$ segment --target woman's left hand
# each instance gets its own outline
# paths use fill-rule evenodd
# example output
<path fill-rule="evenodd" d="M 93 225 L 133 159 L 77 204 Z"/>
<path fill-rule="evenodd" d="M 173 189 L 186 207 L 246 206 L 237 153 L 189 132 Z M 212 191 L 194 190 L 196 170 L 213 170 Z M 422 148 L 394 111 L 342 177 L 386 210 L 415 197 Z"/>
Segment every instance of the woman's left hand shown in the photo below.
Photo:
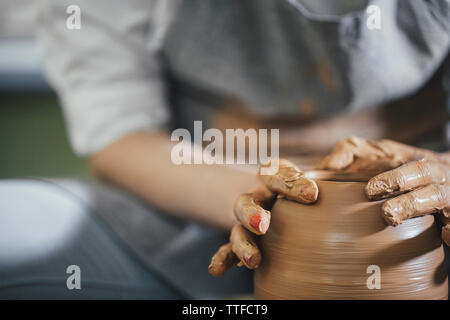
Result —
<path fill-rule="evenodd" d="M 397 226 L 407 219 L 437 212 L 441 213 L 444 224 L 442 231 L 442 238 L 446 244 L 450 246 L 450 153 L 438 154 L 431 151 L 406 145 L 389 140 L 371 141 L 356 137 L 352 137 L 338 143 L 333 152 L 323 159 L 319 165 L 320 169 L 340 170 L 352 172 L 370 172 L 375 175 L 368 183 L 365 189 L 367 197 L 372 200 L 393 197 L 382 205 L 382 216 L 391 226 Z"/>

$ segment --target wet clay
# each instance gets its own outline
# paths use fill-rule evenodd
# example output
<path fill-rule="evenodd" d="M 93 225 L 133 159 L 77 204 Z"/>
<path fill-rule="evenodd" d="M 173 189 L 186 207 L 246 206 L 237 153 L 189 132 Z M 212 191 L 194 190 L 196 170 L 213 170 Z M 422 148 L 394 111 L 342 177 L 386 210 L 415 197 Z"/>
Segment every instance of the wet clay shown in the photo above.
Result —
<path fill-rule="evenodd" d="M 262 263 L 255 273 L 255 298 L 260 299 L 448 299 L 448 287 L 443 248 L 439 230 L 435 224 L 433 216 L 422 216 L 405 221 L 397 227 L 389 226 L 383 219 L 380 212 L 383 201 L 368 201 L 364 193 L 365 182 L 317 181 L 320 190 L 318 202 L 310 206 L 279 198 L 273 207 L 271 224 L 267 234 L 261 238 Z M 368 289 L 367 282 L 372 273 L 367 271 L 373 264 L 380 268 L 381 289 Z"/>
<path fill-rule="evenodd" d="M 234 213 L 238 221 L 244 225 L 247 229 L 258 235 L 265 234 L 269 226 L 270 222 L 270 211 L 263 209 L 260 202 L 251 195 L 253 194 L 243 194 L 238 197 L 235 203 L 234 208 Z"/>
<path fill-rule="evenodd" d="M 370 199 L 382 199 L 388 195 L 399 194 L 413 189 L 418 186 L 424 186 L 432 184 L 443 184 L 448 183 L 450 172 L 448 164 L 436 161 L 424 160 L 414 161 L 403 165 L 394 170 L 387 171 L 380 174 L 368 183 L 365 190 L 367 195 Z"/>
<path fill-rule="evenodd" d="M 312 203 L 316 201 L 319 191 L 315 182 L 304 175 L 304 173 L 300 170 L 291 161 L 284 159 L 280 159 L 279 164 L 278 172 L 272 175 L 259 175 L 265 184 L 271 191 L 282 195 L 287 199 L 303 203 Z"/>
<path fill-rule="evenodd" d="M 253 269 L 258 268 L 261 262 L 261 255 L 260 251 L 257 246 L 254 242 L 252 234 L 240 224 L 236 224 L 233 228 L 231 232 L 230 237 L 231 248 L 233 252 L 239 260 L 238 266 L 245 265 L 249 269 Z"/>

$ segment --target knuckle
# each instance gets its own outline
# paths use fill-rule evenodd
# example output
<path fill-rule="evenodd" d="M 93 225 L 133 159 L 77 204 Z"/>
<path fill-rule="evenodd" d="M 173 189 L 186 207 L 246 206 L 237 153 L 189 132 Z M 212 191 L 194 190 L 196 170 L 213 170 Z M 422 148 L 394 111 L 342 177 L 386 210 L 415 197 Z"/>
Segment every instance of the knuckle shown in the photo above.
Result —
<path fill-rule="evenodd" d="M 436 197 L 436 201 L 439 207 L 443 208 L 449 205 L 450 199 L 450 187 L 443 185 L 433 184 L 432 186 L 431 184 L 432 191 L 435 197 Z"/>

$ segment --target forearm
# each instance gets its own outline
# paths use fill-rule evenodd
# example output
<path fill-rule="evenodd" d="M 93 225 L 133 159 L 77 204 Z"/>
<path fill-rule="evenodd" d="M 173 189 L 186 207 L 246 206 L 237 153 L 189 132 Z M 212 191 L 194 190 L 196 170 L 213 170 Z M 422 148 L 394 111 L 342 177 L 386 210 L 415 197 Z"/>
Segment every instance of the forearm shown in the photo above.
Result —
<path fill-rule="evenodd" d="M 101 179 L 119 186 L 139 196 L 155 207 L 182 217 L 196 219 L 216 226 L 230 229 L 236 221 L 233 215 L 233 204 L 238 195 L 255 187 L 258 183 L 256 175 L 250 172 L 240 171 L 221 165 L 174 165 L 171 160 L 171 151 L 173 144 L 167 134 L 161 133 L 138 132 L 128 135 L 94 155 L 91 159 L 91 165 L 96 175 Z"/>

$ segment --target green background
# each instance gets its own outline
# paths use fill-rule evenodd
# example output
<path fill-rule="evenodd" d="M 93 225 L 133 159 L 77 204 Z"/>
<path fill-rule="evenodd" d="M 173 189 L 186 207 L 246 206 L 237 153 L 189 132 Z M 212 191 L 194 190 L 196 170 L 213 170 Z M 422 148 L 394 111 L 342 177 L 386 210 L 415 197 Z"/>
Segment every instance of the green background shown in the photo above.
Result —
<path fill-rule="evenodd" d="M 62 113 L 55 95 L 51 94 L 0 94 L 0 178 L 17 178 L 34 176 L 55 177 L 78 177 L 91 180 L 92 177 L 88 168 L 86 159 L 81 159 L 74 154 L 69 144 Z"/>

